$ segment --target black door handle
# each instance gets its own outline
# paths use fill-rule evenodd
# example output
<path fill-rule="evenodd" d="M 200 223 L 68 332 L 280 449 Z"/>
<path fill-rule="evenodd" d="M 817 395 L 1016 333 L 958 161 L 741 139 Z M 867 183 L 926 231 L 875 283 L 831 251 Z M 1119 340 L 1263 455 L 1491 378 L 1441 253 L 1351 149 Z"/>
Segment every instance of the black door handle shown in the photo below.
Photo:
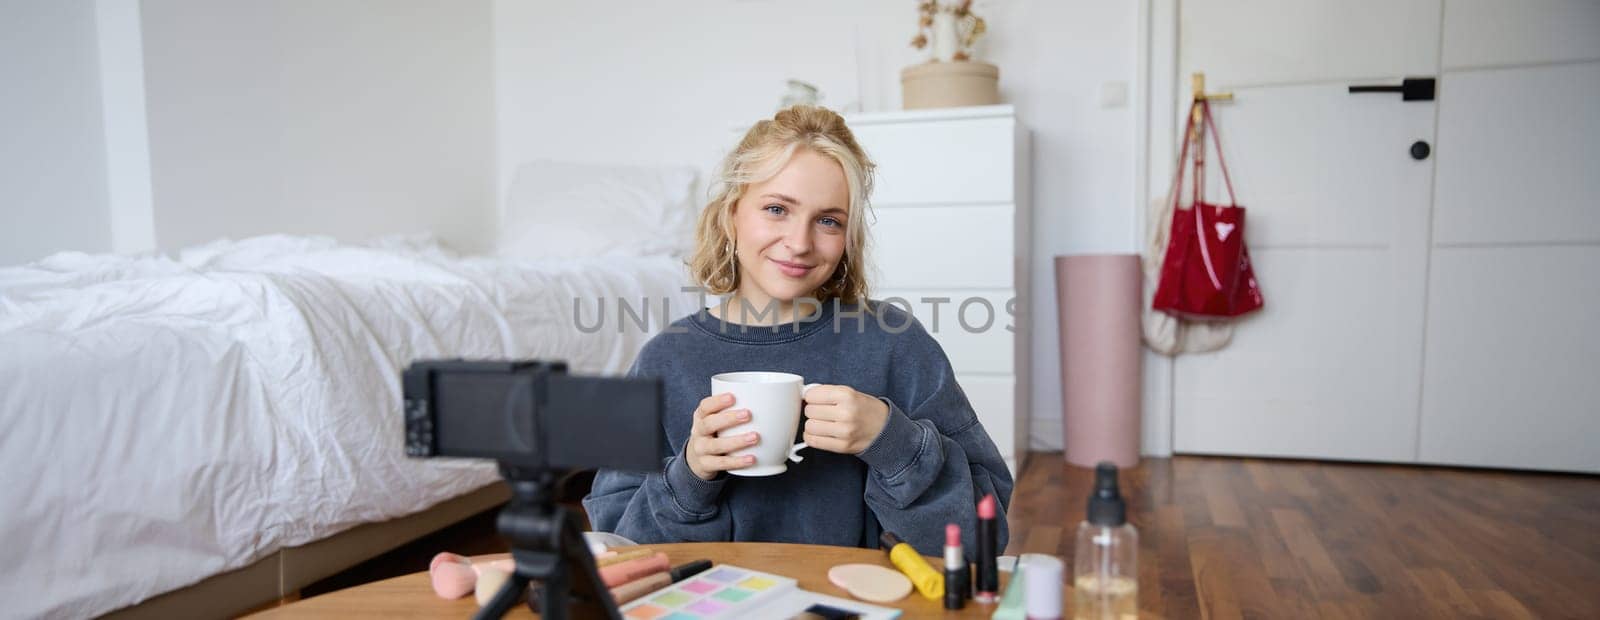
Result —
<path fill-rule="evenodd" d="M 1348 93 L 1386 93 L 1395 92 L 1402 93 L 1402 101 L 1435 101 L 1436 82 L 1435 78 L 1404 78 L 1401 85 L 1351 85 L 1348 89 Z"/>

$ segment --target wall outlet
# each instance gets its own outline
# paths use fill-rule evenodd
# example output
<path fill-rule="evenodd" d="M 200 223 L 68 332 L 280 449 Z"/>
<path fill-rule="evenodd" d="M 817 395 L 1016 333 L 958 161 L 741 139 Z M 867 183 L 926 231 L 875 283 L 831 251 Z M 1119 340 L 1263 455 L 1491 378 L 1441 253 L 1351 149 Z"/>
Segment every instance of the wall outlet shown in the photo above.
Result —
<path fill-rule="evenodd" d="M 1126 107 L 1128 102 L 1128 84 L 1124 81 L 1111 81 L 1102 83 L 1099 90 L 1099 99 L 1100 107 L 1109 109 Z"/>

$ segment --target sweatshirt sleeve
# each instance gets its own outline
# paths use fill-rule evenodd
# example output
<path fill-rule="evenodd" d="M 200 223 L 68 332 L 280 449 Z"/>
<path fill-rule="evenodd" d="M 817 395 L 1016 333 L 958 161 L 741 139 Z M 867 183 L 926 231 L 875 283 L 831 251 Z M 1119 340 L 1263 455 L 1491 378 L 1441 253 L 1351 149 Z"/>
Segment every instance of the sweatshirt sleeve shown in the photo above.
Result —
<path fill-rule="evenodd" d="M 731 539 L 731 524 L 728 516 L 720 506 L 719 498 L 724 479 L 702 480 L 694 474 L 680 456 L 666 458 L 660 471 L 648 474 L 602 470 L 597 473 L 591 492 L 582 502 L 595 530 L 612 532 L 640 543 L 723 541 Z"/>
<path fill-rule="evenodd" d="M 703 480 L 691 472 L 680 451 L 664 460 L 659 470 L 652 473 L 628 472 L 602 469 L 597 472 L 589 495 L 584 498 L 583 505 L 595 530 L 615 533 L 640 543 L 723 541 L 731 539 L 731 520 L 720 501 L 727 474 L 722 474 L 710 481 Z M 647 350 L 629 371 L 628 376 L 652 376 L 644 367 Z M 675 452 L 669 443 L 663 452 Z"/>
<path fill-rule="evenodd" d="M 869 466 L 865 500 L 884 529 L 895 532 L 924 555 L 941 556 L 946 524 L 959 524 L 970 561 L 975 548 L 976 503 L 985 495 L 993 493 L 998 501 L 999 548 L 1004 550 L 1008 539 L 1006 514 L 1013 487 L 1012 475 L 954 376 L 954 372 L 940 346 L 916 323 L 896 342 L 893 394 L 879 397 L 889 408 L 889 421 L 872 444 L 858 456 Z"/>

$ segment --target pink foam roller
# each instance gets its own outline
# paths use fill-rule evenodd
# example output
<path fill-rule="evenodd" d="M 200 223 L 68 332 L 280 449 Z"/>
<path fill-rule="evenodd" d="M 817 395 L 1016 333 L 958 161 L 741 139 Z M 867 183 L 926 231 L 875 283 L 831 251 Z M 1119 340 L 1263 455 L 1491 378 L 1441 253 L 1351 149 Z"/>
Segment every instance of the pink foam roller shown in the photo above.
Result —
<path fill-rule="evenodd" d="M 1055 257 L 1063 399 L 1064 456 L 1070 464 L 1091 468 L 1100 461 L 1110 461 L 1123 468 L 1136 465 L 1139 459 L 1142 355 L 1141 340 L 1142 274 L 1139 255 L 1085 255 Z"/>

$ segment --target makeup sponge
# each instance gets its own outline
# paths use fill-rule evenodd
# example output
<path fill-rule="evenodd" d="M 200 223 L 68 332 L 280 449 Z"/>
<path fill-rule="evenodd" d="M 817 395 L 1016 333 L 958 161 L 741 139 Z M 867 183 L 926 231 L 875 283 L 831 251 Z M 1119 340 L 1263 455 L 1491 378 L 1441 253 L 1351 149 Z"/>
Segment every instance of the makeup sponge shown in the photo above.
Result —
<path fill-rule="evenodd" d="M 478 576 L 468 558 L 455 554 L 446 552 L 437 554 L 430 562 L 430 579 L 435 593 L 443 599 L 456 599 L 473 592 Z"/>
<path fill-rule="evenodd" d="M 490 566 L 485 566 L 479 568 L 475 589 L 475 597 L 480 608 L 486 605 L 509 579 L 509 573 Z"/>
<path fill-rule="evenodd" d="M 902 574 L 892 569 L 870 564 L 843 564 L 835 566 L 828 571 L 828 578 L 830 582 L 846 590 L 851 595 L 867 602 L 888 603 L 900 600 L 909 594 L 912 588 L 910 580 Z"/>

